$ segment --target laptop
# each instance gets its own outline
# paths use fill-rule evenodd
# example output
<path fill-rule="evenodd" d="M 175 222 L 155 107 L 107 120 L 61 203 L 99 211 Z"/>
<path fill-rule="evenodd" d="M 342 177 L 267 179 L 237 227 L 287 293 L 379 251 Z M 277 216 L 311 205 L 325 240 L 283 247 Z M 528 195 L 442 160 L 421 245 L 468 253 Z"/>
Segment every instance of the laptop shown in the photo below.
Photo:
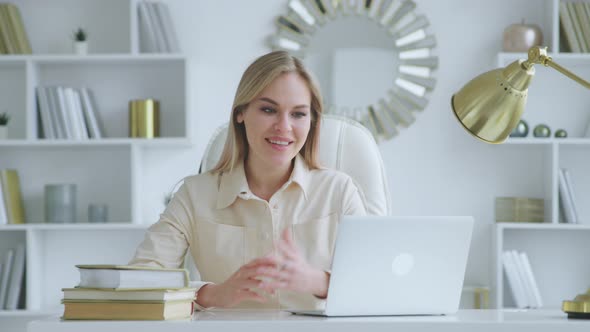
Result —
<path fill-rule="evenodd" d="M 339 226 L 335 247 L 330 281 L 325 309 L 321 311 L 305 311 L 289 310 L 295 314 L 323 316 L 372 316 L 395 315 L 444 315 L 453 314 L 458 311 L 473 227 L 473 217 L 442 216 L 417 217 L 344 216 Z"/>

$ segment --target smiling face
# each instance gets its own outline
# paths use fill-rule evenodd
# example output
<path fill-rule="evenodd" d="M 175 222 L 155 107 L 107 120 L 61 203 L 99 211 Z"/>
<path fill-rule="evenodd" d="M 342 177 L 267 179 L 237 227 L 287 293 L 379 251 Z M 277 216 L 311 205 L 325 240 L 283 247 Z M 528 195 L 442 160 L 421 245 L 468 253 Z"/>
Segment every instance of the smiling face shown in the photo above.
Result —
<path fill-rule="evenodd" d="M 299 152 L 305 143 L 311 126 L 311 94 L 306 81 L 294 72 L 289 72 L 280 75 L 273 81 L 255 98 L 251 101 L 246 109 L 238 114 L 236 119 L 238 123 L 244 123 L 249 148 L 247 162 L 252 168 L 263 169 L 270 167 L 277 169 L 289 168 L 292 160 Z"/>

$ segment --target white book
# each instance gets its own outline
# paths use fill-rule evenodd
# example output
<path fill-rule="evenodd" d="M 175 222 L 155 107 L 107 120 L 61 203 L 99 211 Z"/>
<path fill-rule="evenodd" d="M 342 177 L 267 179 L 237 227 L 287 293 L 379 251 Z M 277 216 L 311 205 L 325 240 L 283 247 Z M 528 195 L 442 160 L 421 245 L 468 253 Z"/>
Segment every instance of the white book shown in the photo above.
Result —
<path fill-rule="evenodd" d="M 515 263 L 513 257 L 508 250 L 502 253 L 502 262 L 507 279 L 508 283 L 510 286 L 515 304 L 517 308 L 524 308 L 528 306 L 522 283 L 516 270 Z"/>
<path fill-rule="evenodd" d="M 168 52 L 176 53 L 180 52 L 179 44 L 171 15 L 169 9 L 167 5 L 161 2 L 155 2 L 154 5 L 156 10 L 156 14 L 164 33 L 163 33 L 167 48 Z"/>
<path fill-rule="evenodd" d="M 157 11 L 155 3 L 150 2 L 146 2 L 148 16 L 150 21 L 152 24 L 153 31 L 155 36 L 156 46 L 157 52 L 162 53 L 167 53 L 168 51 L 164 37 L 164 33 L 163 28 L 158 19 L 156 11 Z"/>
<path fill-rule="evenodd" d="M 525 269 L 521 261 L 519 252 L 515 250 L 511 250 L 510 253 L 512 256 L 515 263 L 516 269 L 522 284 L 527 303 L 526 307 L 530 308 L 534 307 L 534 297 L 533 290 L 530 284 L 529 284 Z"/>
<path fill-rule="evenodd" d="M 143 53 L 152 53 L 158 51 L 156 44 L 156 39 L 153 25 L 150 19 L 146 2 L 143 1 L 138 3 L 138 19 L 140 39 L 140 51 Z"/>
<path fill-rule="evenodd" d="M 573 208 L 572 201 L 569 191 L 567 187 L 567 183 L 563 169 L 559 169 L 559 198 L 565 219 L 565 222 L 574 224 L 577 223 Z"/>
<path fill-rule="evenodd" d="M 569 196 L 571 200 L 572 212 L 576 223 L 579 223 L 580 221 L 577 208 L 576 199 L 575 193 L 573 187 L 570 173 L 568 169 L 564 168 L 562 168 L 562 172 L 563 172 Z"/>
<path fill-rule="evenodd" d="M 22 286 L 23 279 L 25 268 L 25 246 L 22 242 L 17 246 L 14 257 L 14 261 L 10 273 L 10 277 L 7 294 L 7 297 L 5 305 L 5 309 L 10 310 L 17 310 L 18 302 Z"/>
<path fill-rule="evenodd" d="M 57 138 L 56 134 L 54 130 L 54 125 L 50 114 L 50 110 L 48 97 L 45 89 L 41 86 L 37 86 L 36 89 L 37 101 L 37 105 L 38 115 L 41 120 L 41 124 L 43 131 L 43 138 L 49 139 L 53 139 Z"/>
<path fill-rule="evenodd" d="M 56 95 L 56 103 L 59 114 L 64 127 L 65 139 L 71 139 L 75 138 L 75 130 L 74 125 L 72 122 L 72 118 L 69 112 L 65 95 L 65 88 L 61 86 L 53 87 Z"/>
<path fill-rule="evenodd" d="M 2 310 L 5 306 L 8 290 L 8 284 L 10 277 L 10 272 L 12 268 L 13 264 L 14 256 L 14 249 L 10 249 L 4 254 L 4 258 L 3 265 L 4 267 L 2 275 L 0 277 L 0 310 Z"/>
<path fill-rule="evenodd" d="M 581 23 L 576 12 L 576 10 L 573 2 L 567 2 L 566 4 L 567 10 L 568 8 L 569 15 L 572 21 L 575 34 L 577 42 L 580 48 L 580 52 L 584 53 L 588 53 L 588 49 L 584 41 L 581 28 Z"/>
<path fill-rule="evenodd" d="M 80 273 L 80 281 L 78 287 L 93 288 L 143 289 L 171 289 L 186 288 L 188 285 L 188 274 L 186 270 L 182 269 L 171 269 L 131 266 L 105 265 L 77 265 Z"/>
<path fill-rule="evenodd" d="M 76 112 L 77 121 L 78 121 L 80 126 L 81 132 L 81 138 L 84 139 L 89 139 L 89 132 L 88 127 L 84 118 L 84 112 L 80 94 L 78 90 L 74 88 L 72 88 L 73 99 Z"/>
<path fill-rule="evenodd" d="M 528 283 L 531 287 L 533 292 L 534 308 L 541 308 L 543 305 L 543 303 L 538 285 L 534 276 L 528 256 L 525 252 L 520 252 L 520 258 L 521 262 L 524 267 L 526 276 L 528 281 Z"/>
<path fill-rule="evenodd" d="M 74 139 L 80 140 L 84 138 L 83 127 L 82 129 L 83 124 L 83 120 L 80 112 L 77 108 L 75 98 L 76 98 L 72 87 L 64 87 L 64 97 L 65 95 L 66 108 L 70 117 L 73 130 L 74 134 Z"/>
<path fill-rule="evenodd" d="M 96 104 L 93 99 L 91 90 L 87 88 L 80 88 L 80 95 L 87 127 L 89 132 L 90 138 L 100 139 L 103 136 L 101 127 L 101 123 L 98 116 L 98 111 L 96 107 Z"/>
<path fill-rule="evenodd" d="M 4 196 L 1 184 L 1 179 L 0 182 L 0 225 L 3 225 L 8 223 L 8 219 L 6 205 Z M 0 275 L 1 277 L 1 273 Z"/>
<path fill-rule="evenodd" d="M 51 120 L 54 125 L 56 138 L 59 139 L 63 139 L 67 138 L 67 135 L 64 121 L 60 113 L 59 102 L 57 91 L 57 87 L 45 86 L 41 88 L 45 91 L 47 98 Z"/>
<path fill-rule="evenodd" d="M 170 289 L 136 290 L 101 289 L 83 288 L 64 288 L 62 290 L 64 294 L 63 298 L 65 301 L 80 300 L 109 301 L 170 301 L 193 300 L 195 299 L 196 288 L 190 288 L 174 290 Z"/>

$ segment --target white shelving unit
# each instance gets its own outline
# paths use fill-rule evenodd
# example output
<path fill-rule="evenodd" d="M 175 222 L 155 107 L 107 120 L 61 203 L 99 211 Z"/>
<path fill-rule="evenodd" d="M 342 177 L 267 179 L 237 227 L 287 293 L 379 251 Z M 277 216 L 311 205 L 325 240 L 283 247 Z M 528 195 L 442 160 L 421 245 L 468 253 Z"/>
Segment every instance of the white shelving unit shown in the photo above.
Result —
<path fill-rule="evenodd" d="M 515 151 L 515 163 L 526 163 L 533 174 L 540 169 L 535 192 L 536 197 L 545 199 L 546 222 L 538 224 L 516 223 L 499 223 L 494 225 L 494 260 L 492 268 L 492 305 L 498 308 L 515 307 L 514 301 L 502 267 L 501 254 L 504 250 L 519 250 L 527 253 L 541 293 L 545 307 L 559 309 L 563 300 L 571 300 L 576 295 L 585 291 L 590 284 L 590 267 L 586 256 L 590 249 L 590 209 L 584 202 L 590 201 L 590 174 L 587 169 L 590 162 L 590 138 L 584 136 L 585 129 L 590 120 L 590 95 L 585 88 L 553 69 L 537 65 L 535 77 L 529 89 L 527 105 L 523 118 L 530 125 L 528 138 L 511 138 L 503 145 L 494 148 Z M 560 52 L 559 45 L 559 0 L 545 0 L 547 19 L 541 24 L 550 56 L 558 63 L 585 79 L 590 79 L 590 54 L 577 54 Z M 568 168 L 572 176 L 580 224 L 565 224 L 559 210 L 558 172 L 560 168 Z M 565 129 L 568 133 L 568 138 L 536 138 L 531 135 L 536 124 L 547 124 L 553 133 L 558 129 Z M 498 57 L 498 66 L 503 67 L 518 59 L 526 59 L 526 54 L 500 53 Z M 532 179 L 530 174 L 521 174 L 526 178 Z"/>
<path fill-rule="evenodd" d="M 153 171 L 146 167 L 145 162 L 156 163 L 155 169 L 163 168 L 156 160 L 162 150 L 186 149 L 191 147 L 187 58 L 181 54 L 143 54 L 139 52 L 137 8 L 138 0 L 53 0 L 49 1 L 11 0 L 19 7 L 34 55 L 0 55 L 0 109 L 9 111 L 12 116 L 7 140 L 0 140 L 0 168 L 18 169 L 26 212 L 26 225 L 0 225 L 0 255 L 20 243 L 26 243 L 26 307 L 15 311 L 0 310 L 0 326 L 5 327 L 40 316 L 60 313 L 61 288 L 75 286 L 79 275 L 73 265 L 83 263 L 126 264 L 142 239 L 147 226 L 157 220 L 157 216 L 164 206 L 164 194 L 171 190 L 170 185 L 153 181 Z M 39 85 L 60 85 L 90 88 L 94 92 L 106 138 L 85 140 L 51 140 L 38 138 L 35 88 Z M 77 222 L 73 224 L 46 224 L 43 210 L 44 185 L 50 183 L 75 183 L 77 187 Z M 154 98 L 160 101 L 160 138 L 150 139 L 128 138 L 128 101 L 139 98 Z M 79 26 L 89 31 L 90 55 L 72 55 L 70 35 Z M 109 222 L 105 224 L 91 224 L 87 222 L 87 206 L 92 203 L 104 203 L 108 205 Z"/>

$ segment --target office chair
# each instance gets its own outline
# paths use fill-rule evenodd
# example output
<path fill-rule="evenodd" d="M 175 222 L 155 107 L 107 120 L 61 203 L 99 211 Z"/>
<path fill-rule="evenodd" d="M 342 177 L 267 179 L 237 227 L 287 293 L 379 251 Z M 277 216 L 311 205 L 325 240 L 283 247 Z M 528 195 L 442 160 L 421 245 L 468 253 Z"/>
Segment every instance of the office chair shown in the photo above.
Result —
<path fill-rule="evenodd" d="M 325 167 L 339 170 L 349 175 L 360 190 L 368 214 L 375 215 L 391 215 L 391 205 L 387 179 L 379 149 L 373 137 L 367 129 L 357 122 L 353 120 L 333 115 L 323 115 L 321 123 L 319 158 L 321 165 Z M 205 172 L 213 168 L 219 159 L 223 149 L 227 134 L 228 124 L 224 124 L 215 131 L 206 148 L 200 167 L 200 172 Z"/>

